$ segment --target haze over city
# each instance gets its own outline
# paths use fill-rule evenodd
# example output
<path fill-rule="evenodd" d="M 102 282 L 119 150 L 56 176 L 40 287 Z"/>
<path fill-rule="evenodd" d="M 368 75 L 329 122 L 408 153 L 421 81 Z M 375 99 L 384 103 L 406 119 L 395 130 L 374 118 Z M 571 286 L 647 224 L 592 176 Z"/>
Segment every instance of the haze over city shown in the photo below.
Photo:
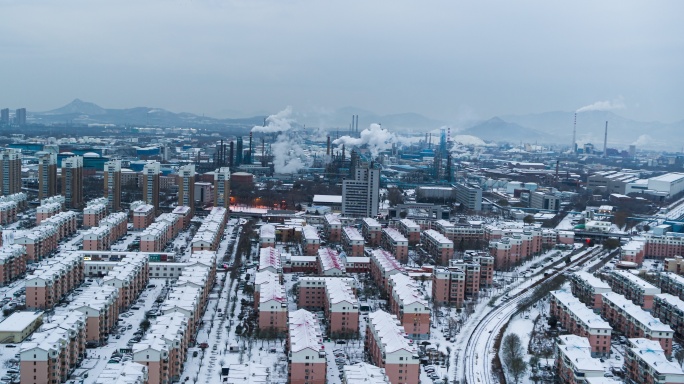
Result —
<path fill-rule="evenodd" d="M 512 1 L 465 2 L 429 1 L 120 0 L 0 0 L 0 384 L 682 384 L 684 377 L 684 113 L 680 105 L 684 91 L 684 1 Z"/>
<path fill-rule="evenodd" d="M 683 2 L 589 1 L 554 3 L 543 1 L 446 2 L 376 1 L 289 2 L 269 1 L 119 1 L 115 2 L 69 1 L 1 1 L 3 19 L 0 29 L 2 60 L 0 105 L 27 107 L 29 111 L 48 111 L 79 97 L 107 108 L 153 107 L 217 117 L 242 117 L 273 114 L 288 105 L 303 115 L 352 106 L 383 114 L 414 112 L 452 124 L 504 115 L 575 110 L 593 104 L 639 121 L 675 122 L 684 119 L 679 104 L 683 92 L 684 32 L 680 17 L 684 12 Z"/>

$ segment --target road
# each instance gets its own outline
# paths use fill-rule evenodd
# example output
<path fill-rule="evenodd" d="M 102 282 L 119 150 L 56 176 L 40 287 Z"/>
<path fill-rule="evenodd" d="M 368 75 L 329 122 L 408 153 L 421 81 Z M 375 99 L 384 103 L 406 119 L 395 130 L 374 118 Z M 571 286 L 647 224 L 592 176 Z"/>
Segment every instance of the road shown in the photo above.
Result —
<path fill-rule="evenodd" d="M 497 352 L 494 346 L 497 336 L 517 310 L 517 306 L 520 301 L 531 295 L 535 291 L 533 286 L 511 296 L 510 300 L 496 307 L 481 320 L 469 338 L 464 353 L 457 360 L 457 364 L 461 364 L 464 368 L 464 383 L 471 384 L 485 384 L 496 383 L 491 368 L 491 364 Z M 602 252 L 599 246 L 584 255 L 554 274 L 539 280 L 538 284 L 553 278 L 573 267 L 582 264 Z"/>

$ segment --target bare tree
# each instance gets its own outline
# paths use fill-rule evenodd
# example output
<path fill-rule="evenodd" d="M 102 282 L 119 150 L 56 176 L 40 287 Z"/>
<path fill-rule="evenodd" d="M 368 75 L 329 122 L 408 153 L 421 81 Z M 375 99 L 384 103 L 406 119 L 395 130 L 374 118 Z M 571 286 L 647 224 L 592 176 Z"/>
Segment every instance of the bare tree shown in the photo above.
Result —
<path fill-rule="evenodd" d="M 513 378 L 516 384 L 517 384 L 524 373 L 527 372 L 527 363 L 523 360 L 524 350 L 520 337 L 516 334 L 508 334 L 503 340 L 501 350 L 503 360 L 509 373 Z"/>

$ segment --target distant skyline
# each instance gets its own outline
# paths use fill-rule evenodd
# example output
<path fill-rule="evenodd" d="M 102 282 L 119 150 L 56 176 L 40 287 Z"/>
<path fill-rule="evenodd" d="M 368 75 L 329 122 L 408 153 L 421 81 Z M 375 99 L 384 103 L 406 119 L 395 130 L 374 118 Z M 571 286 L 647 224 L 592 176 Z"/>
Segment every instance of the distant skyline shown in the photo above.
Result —
<path fill-rule="evenodd" d="M 155 107 L 216 117 L 239 117 L 275 113 L 290 105 L 298 114 L 323 113 L 350 105 L 382 114 L 413 112 L 454 124 L 504 115 L 576 110 L 591 105 L 596 109 L 609 109 L 634 120 L 670 122 L 684 120 L 680 105 L 684 95 L 684 27 L 681 23 L 684 1 L 580 1 L 561 3 L 536 0 L 521 2 L 497 1 L 460 3 L 444 1 L 291 1 L 140 1 L 96 2 L 85 0 L 0 0 L 3 21 L 0 25 L 0 109 L 25 107 L 31 112 L 55 109 L 77 98 L 108 108 Z"/>

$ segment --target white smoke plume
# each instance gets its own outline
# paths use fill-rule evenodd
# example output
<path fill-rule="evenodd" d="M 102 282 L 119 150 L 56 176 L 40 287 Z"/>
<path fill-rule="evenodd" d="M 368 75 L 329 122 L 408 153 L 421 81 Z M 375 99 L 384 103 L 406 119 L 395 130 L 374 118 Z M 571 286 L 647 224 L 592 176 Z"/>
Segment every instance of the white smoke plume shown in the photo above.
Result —
<path fill-rule="evenodd" d="M 277 173 L 294 173 L 310 165 L 306 157 L 303 156 L 304 151 L 297 137 L 284 133 L 279 135 L 275 143 L 271 144 L 271 151 L 273 158 L 274 171 Z"/>
<path fill-rule="evenodd" d="M 292 110 L 291 106 L 287 106 L 285 109 L 273 115 L 268 116 L 266 119 L 267 125 L 265 126 L 255 126 L 252 128 L 252 132 L 273 133 L 284 132 L 288 131 L 293 128 L 291 122 L 295 121 L 291 118 Z"/>
<path fill-rule="evenodd" d="M 645 134 L 643 134 L 636 138 L 638 139 L 631 144 L 639 147 L 643 147 L 648 146 L 654 143 L 654 139 L 649 135 Z"/>
<path fill-rule="evenodd" d="M 396 135 L 383 128 L 378 124 L 371 124 L 369 128 L 367 128 L 360 132 L 360 137 L 343 136 L 333 141 L 333 145 L 359 146 L 367 145 L 368 148 L 373 158 L 377 157 L 381 151 L 391 148 L 393 143 L 398 143 L 399 141 Z"/>
<path fill-rule="evenodd" d="M 576 114 L 577 113 L 592 111 L 605 111 L 622 109 L 627 108 L 622 97 L 616 98 L 618 99 L 610 100 L 598 101 L 594 103 L 580 108 L 576 110 Z"/>

